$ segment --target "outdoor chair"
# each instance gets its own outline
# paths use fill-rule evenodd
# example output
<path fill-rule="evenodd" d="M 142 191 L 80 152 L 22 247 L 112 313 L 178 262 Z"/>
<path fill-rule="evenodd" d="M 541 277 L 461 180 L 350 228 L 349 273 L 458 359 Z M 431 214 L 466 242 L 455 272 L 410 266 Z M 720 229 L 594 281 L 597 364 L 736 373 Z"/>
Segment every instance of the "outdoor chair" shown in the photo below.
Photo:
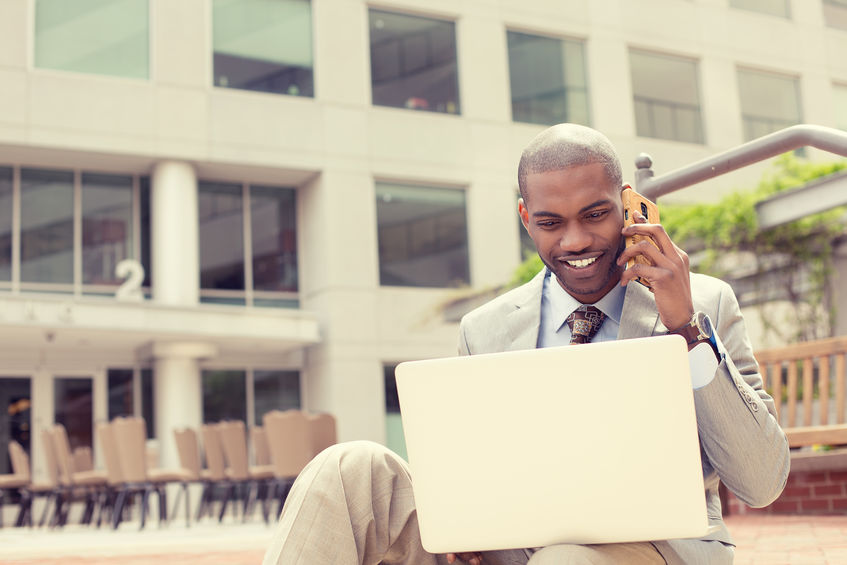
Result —
<path fill-rule="evenodd" d="M 41 441 L 45 458 L 47 475 L 49 483 L 53 486 L 52 496 L 48 498 L 43 511 L 39 526 L 44 526 L 47 521 L 47 517 L 49 513 L 51 498 L 53 503 L 53 513 L 49 523 L 50 527 L 62 524 L 62 517 L 65 506 L 65 489 L 59 480 L 60 474 L 58 459 L 52 431 L 49 427 L 41 430 Z"/>
<path fill-rule="evenodd" d="M 29 478 L 13 467 L 13 473 L 0 475 L 0 527 L 2 527 L 2 516 L 4 503 L 7 495 L 15 491 L 19 491 L 25 487 L 29 482 Z M 23 503 L 21 503 L 21 509 L 19 512 L 18 522 L 23 512 Z M 9 446 L 9 451 L 11 457 L 12 451 L 11 443 L 17 443 L 12 441 Z M 15 524 L 19 526 L 21 524 Z"/>
<path fill-rule="evenodd" d="M 325 449 L 337 443 L 336 419 L 332 414 L 326 413 L 320 413 L 316 414 L 309 414 L 307 417 L 309 421 L 312 438 L 313 457 Z"/>
<path fill-rule="evenodd" d="M 255 426 L 251 428 L 250 433 L 253 455 L 254 464 L 258 466 L 266 465 L 270 465 L 271 462 L 267 436 L 265 429 L 261 426 Z"/>
<path fill-rule="evenodd" d="M 107 422 L 99 422 L 96 427 L 96 433 L 103 456 L 107 478 L 107 485 L 102 491 L 100 496 L 97 526 L 101 525 L 104 515 L 108 510 L 110 514 L 108 518 L 111 524 L 114 518 L 117 495 L 125 489 L 125 483 L 121 468 L 118 447 L 111 424 Z"/>
<path fill-rule="evenodd" d="M 206 494 L 207 489 L 212 488 L 212 483 L 208 479 L 208 472 L 201 468 L 200 454 L 197 435 L 196 431 L 190 428 L 174 429 L 174 434 L 180 465 L 187 474 L 186 483 L 200 483 L 202 487 L 201 501 Z M 186 488 L 178 492 L 174 505 L 172 519 L 176 514 L 180 495 L 184 493 L 186 500 L 186 521 L 188 526 L 190 509 L 189 492 Z"/>
<path fill-rule="evenodd" d="M 73 457 L 66 429 L 62 424 L 54 424 L 51 429 L 52 436 L 59 469 L 59 483 L 63 487 L 64 501 L 64 512 L 60 513 L 59 525 L 65 525 L 70 506 L 79 495 L 85 500 L 85 506 L 80 523 L 85 524 L 90 524 L 93 517 L 95 507 L 101 489 L 105 488 L 107 481 L 105 470 L 94 470 L 78 471 L 74 468 Z"/>
<path fill-rule="evenodd" d="M 252 510 L 254 502 L 259 495 L 260 485 L 266 484 L 274 477 L 271 465 L 257 466 L 249 465 L 247 448 L 245 424 L 241 421 L 228 421 L 219 423 L 218 427 L 226 460 L 228 465 L 227 476 L 230 482 L 229 491 L 224 501 L 220 513 L 220 517 L 224 515 L 227 502 L 236 494 L 236 490 L 241 487 L 244 499 L 243 510 L 243 518 L 244 522 Z M 267 510 L 266 501 L 262 499 L 263 516 L 267 522 Z"/>
<path fill-rule="evenodd" d="M 212 509 L 216 487 L 223 487 L 224 491 L 228 493 L 229 483 L 225 473 L 225 462 L 222 444 L 219 431 L 216 424 L 204 424 L 201 428 L 206 467 L 204 487 L 197 513 L 198 520 L 207 512 L 212 516 Z M 219 519 L 223 516 L 221 512 Z"/>
<path fill-rule="evenodd" d="M 264 427 L 266 431 L 274 477 L 272 485 L 272 496 L 278 499 L 277 517 L 281 511 L 286 498 L 294 481 L 305 466 L 312 458 L 314 449 L 309 421 L 304 412 L 297 410 L 289 410 L 284 412 L 278 411 L 272 411 L 265 414 L 263 418 Z"/>
<path fill-rule="evenodd" d="M 9 452 L 14 474 L 25 479 L 27 483 L 19 489 L 20 495 L 20 509 L 16 521 L 16 526 L 33 525 L 32 514 L 33 500 L 40 496 L 47 497 L 45 512 L 49 506 L 50 502 L 56 494 L 56 483 L 32 483 L 32 477 L 29 456 L 20 444 L 14 440 L 9 442 Z"/>

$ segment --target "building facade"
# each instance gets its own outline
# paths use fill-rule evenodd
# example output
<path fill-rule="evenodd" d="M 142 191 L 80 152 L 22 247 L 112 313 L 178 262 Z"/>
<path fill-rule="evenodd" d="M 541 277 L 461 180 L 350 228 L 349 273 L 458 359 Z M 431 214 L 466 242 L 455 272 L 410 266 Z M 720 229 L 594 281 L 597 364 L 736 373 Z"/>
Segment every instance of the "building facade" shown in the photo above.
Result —
<path fill-rule="evenodd" d="M 57 421 L 67 425 L 73 446 L 94 445 L 93 423 L 124 414 L 144 415 L 166 465 L 177 462 L 172 429 L 232 417 L 257 425 L 266 410 L 296 406 L 336 414 L 340 440 L 373 439 L 402 451 L 391 368 L 403 360 L 454 355 L 457 324 L 445 307 L 460 297 L 508 282 L 527 245 L 516 214 L 516 164 L 523 145 L 548 124 L 569 121 L 591 125 L 609 135 L 621 154 L 629 182 L 638 153 L 651 153 L 657 175 L 795 123 L 847 128 L 847 3 L 842 0 L 380 0 L 1 0 L 0 5 L 0 392 L 2 440 L 17 439 L 31 452 L 37 474 L 44 472 L 39 430 Z M 676 200 L 708 199 L 760 175 L 760 167 L 674 194 Z"/>

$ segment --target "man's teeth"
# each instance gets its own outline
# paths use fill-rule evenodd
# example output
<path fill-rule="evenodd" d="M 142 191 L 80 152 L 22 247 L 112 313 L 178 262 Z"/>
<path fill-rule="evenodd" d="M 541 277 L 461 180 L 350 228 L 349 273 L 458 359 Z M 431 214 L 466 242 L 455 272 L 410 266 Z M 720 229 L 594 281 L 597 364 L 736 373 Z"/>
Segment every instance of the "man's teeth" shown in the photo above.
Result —
<path fill-rule="evenodd" d="M 580 268 L 585 267 L 591 264 L 596 261 L 596 257 L 594 258 L 577 260 L 573 261 L 567 261 L 568 264 L 574 267 Z"/>

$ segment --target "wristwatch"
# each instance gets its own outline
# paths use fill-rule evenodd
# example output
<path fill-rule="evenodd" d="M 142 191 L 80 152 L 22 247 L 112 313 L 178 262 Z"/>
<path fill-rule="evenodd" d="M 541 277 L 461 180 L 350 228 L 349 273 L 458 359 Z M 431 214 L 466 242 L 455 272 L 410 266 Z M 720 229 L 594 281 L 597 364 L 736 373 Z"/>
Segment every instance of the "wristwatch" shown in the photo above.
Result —
<path fill-rule="evenodd" d="M 711 321 L 707 315 L 701 311 L 697 311 L 693 315 L 689 323 L 667 333 L 680 335 L 685 338 L 689 351 L 701 343 L 708 343 L 719 361 L 721 359 Z"/>

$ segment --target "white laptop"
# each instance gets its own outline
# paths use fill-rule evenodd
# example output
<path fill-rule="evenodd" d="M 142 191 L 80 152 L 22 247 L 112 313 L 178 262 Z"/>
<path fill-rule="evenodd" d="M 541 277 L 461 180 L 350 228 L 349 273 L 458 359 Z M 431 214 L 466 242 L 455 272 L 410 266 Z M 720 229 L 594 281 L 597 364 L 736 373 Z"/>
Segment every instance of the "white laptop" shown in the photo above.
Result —
<path fill-rule="evenodd" d="M 605 543 L 702 537 L 708 529 L 701 462 L 686 346 L 682 337 L 676 335 L 401 363 L 396 369 L 397 387 L 423 547 L 433 553 L 537 547 L 558 543 Z"/>

